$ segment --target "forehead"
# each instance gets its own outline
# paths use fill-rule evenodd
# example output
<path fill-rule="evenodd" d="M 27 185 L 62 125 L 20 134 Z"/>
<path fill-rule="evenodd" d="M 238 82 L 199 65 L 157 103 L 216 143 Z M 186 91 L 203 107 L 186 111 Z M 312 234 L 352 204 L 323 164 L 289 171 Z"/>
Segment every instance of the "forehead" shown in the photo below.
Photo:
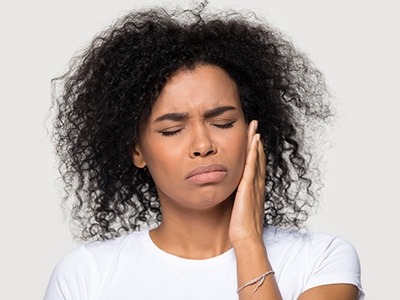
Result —
<path fill-rule="evenodd" d="M 154 116 L 159 113 L 169 112 L 192 111 L 200 111 L 209 109 L 218 106 L 233 106 L 242 109 L 236 84 L 226 71 L 218 67 L 210 65 L 200 65 L 192 69 L 183 69 L 179 70 L 170 77 L 155 102 L 152 109 L 152 115 Z"/>

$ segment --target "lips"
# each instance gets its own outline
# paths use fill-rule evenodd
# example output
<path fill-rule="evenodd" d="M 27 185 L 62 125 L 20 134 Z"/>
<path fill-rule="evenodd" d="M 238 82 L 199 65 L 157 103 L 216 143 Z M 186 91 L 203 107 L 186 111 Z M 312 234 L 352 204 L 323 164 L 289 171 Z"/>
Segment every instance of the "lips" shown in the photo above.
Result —
<path fill-rule="evenodd" d="M 194 183 L 201 183 L 199 184 L 208 183 L 215 183 L 221 181 L 225 175 L 227 171 L 227 168 L 221 165 L 217 164 L 210 164 L 212 165 L 201 166 L 196 168 L 192 170 L 186 175 L 185 179 Z"/>

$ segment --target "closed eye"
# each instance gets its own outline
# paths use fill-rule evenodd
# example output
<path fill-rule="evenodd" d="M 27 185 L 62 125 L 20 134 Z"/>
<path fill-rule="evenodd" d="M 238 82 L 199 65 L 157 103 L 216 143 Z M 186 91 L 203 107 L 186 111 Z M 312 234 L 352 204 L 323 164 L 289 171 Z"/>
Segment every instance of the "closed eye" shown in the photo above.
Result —
<path fill-rule="evenodd" d="M 234 121 L 231 122 L 222 124 L 214 124 L 212 125 L 218 128 L 224 129 L 233 127 L 233 124 L 236 122 Z"/>
<path fill-rule="evenodd" d="M 179 129 L 175 130 L 161 131 L 158 132 L 162 134 L 162 136 L 172 136 L 177 134 L 183 129 Z"/>
<path fill-rule="evenodd" d="M 181 133 L 182 128 L 174 130 L 160 130 L 159 133 L 163 136 L 167 136 L 165 137 L 177 135 L 180 131 Z M 211 125 L 221 129 L 225 129 L 232 128 L 235 121 L 230 121 L 232 122 L 224 123 L 221 124 L 217 123 L 211 124 Z"/>

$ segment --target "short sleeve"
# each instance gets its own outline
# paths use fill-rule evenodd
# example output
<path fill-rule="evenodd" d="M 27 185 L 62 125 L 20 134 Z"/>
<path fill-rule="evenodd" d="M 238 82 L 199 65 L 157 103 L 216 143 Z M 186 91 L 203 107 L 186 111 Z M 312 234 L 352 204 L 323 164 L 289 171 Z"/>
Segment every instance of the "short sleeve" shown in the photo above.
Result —
<path fill-rule="evenodd" d="M 310 276 L 306 284 L 305 290 L 318 286 L 329 284 L 337 284 L 342 283 L 355 285 L 359 290 L 359 300 L 363 300 L 365 298 L 361 283 L 361 269 L 358 255 L 352 244 L 340 237 L 325 236 L 321 234 L 315 234 L 313 237 L 312 246 L 310 252 Z"/>
<path fill-rule="evenodd" d="M 90 253 L 86 250 L 85 246 L 79 246 L 63 257 L 55 267 L 50 278 L 44 298 L 44 300 L 83 300 L 90 299 L 90 293 L 92 288 L 88 279 L 93 277 L 90 266 L 93 259 Z"/>

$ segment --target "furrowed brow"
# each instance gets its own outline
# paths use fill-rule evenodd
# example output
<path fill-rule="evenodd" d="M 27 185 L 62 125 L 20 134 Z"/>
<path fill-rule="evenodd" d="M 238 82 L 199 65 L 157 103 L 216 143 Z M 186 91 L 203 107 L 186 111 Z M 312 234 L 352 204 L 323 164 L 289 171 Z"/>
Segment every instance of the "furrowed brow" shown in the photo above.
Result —
<path fill-rule="evenodd" d="M 205 112 L 204 115 L 205 118 L 211 118 L 219 116 L 228 111 L 236 110 L 236 107 L 232 106 L 220 106 Z"/>
<path fill-rule="evenodd" d="M 167 120 L 172 121 L 181 121 L 188 118 L 189 117 L 187 113 L 168 113 L 156 118 L 154 122 L 159 122 Z"/>

